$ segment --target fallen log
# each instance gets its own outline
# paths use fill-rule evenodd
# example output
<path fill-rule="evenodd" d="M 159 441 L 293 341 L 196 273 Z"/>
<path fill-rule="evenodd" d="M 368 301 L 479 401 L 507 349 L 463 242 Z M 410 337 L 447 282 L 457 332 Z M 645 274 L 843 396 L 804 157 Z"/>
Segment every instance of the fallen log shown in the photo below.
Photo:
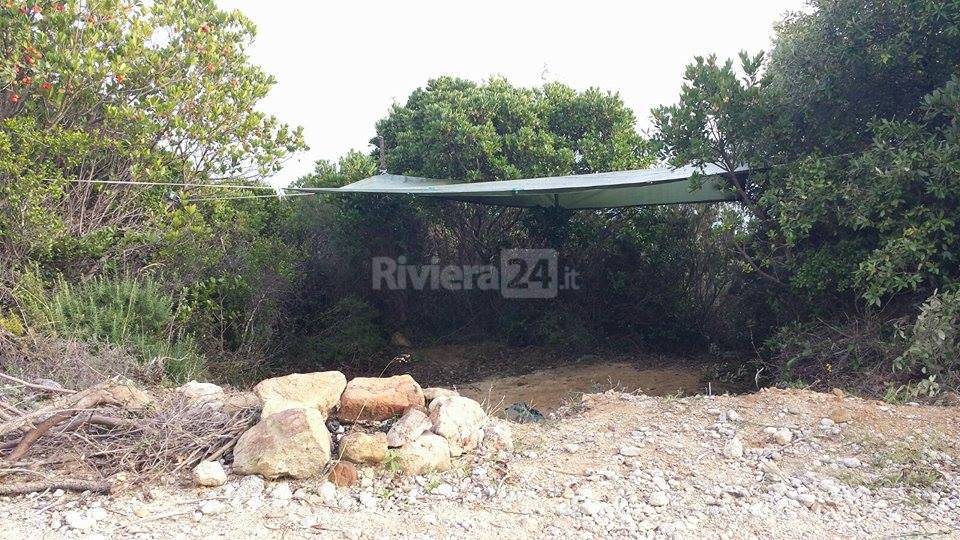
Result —
<path fill-rule="evenodd" d="M 41 481 L 20 483 L 16 484 L 0 484 L 0 496 L 19 495 L 36 492 L 60 489 L 67 491 L 75 491 L 80 492 L 87 491 L 104 494 L 109 494 L 113 487 L 107 482 L 71 479 L 55 479 Z"/>

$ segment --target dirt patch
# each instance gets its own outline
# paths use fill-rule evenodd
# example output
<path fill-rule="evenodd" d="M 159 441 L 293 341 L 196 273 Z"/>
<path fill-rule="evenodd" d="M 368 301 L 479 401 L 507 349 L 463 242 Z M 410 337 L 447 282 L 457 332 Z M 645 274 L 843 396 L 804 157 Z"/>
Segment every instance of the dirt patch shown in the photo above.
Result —
<path fill-rule="evenodd" d="M 636 387 L 666 388 L 653 372 L 645 376 L 636 377 L 631 373 L 621 376 L 608 376 L 603 373 L 605 368 L 593 366 L 626 366 L 633 372 L 649 370 L 664 370 L 689 371 L 699 377 L 705 376 L 716 363 L 710 357 L 685 357 L 639 351 L 628 352 L 603 350 L 579 351 L 567 351 L 535 346 L 517 347 L 495 342 L 433 345 L 400 351 L 392 361 L 364 373 L 345 372 L 349 377 L 361 375 L 366 376 L 409 374 L 424 386 L 463 387 L 470 383 L 489 382 L 495 379 L 518 377 L 543 371 L 547 372 L 559 368 L 570 368 L 557 374 L 596 370 L 596 381 L 604 391 L 610 387 L 606 382 L 623 379 L 628 388 L 636 378 L 641 383 Z M 681 380 L 688 389 L 689 376 L 685 373 Z M 707 389 L 694 385 L 692 391 L 704 391 Z M 647 379 L 652 380 L 648 385 L 642 382 Z M 663 393 L 675 393 L 675 389 Z"/>
<path fill-rule="evenodd" d="M 606 362 L 602 363 L 578 364 L 538 370 L 522 375 L 489 378 L 457 387 L 461 394 L 486 404 L 490 410 L 502 412 L 503 408 L 518 402 L 524 402 L 544 412 L 551 411 L 583 394 L 601 392 L 612 388 L 628 392 L 639 392 L 653 396 L 676 395 L 687 395 L 705 391 L 706 370 L 693 367 L 666 367 L 640 368 L 633 364 L 625 362 Z"/>

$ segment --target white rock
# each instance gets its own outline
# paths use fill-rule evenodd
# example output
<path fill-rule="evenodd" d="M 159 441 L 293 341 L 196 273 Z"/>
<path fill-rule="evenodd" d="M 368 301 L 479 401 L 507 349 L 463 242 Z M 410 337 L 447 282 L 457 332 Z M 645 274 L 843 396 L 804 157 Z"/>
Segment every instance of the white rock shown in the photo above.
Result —
<path fill-rule="evenodd" d="M 432 423 L 428 415 L 416 408 L 410 408 L 393 424 L 387 434 L 387 445 L 392 448 L 400 447 L 417 439 L 418 437 L 432 428 Z"/>
<path fill-rule="evenodd" d="M 776 441 L 781 444 L 787 444 L 791 442 L 793 438 L 793 433 L 788 429 L 780 429 L 775 432 L 773 436 Z"/>
<path fill-rule="evenodd" d="M 426 433 L 413 442 L 398 449 L 394 453 L 396 461 L 402 472 L 407 475 L 419 475 L 436 471 L 445 471 L 451 469 L 451 455 L 450 446 L 445 438 L 432 433 Z"/>
<path fill-rule="evenodd" d="M 457 447 L 466 451 L 472 450 L 480 444 L 483 438 L 483 428 L 487 424 L 488 418 L 486 413 L 477 401 L 461 396 L 447 396 L 434 399 L 430 404 L 430 417 L 433 427 L 433 432 L 447 439 L 451 447 Z"/>
<path fill-rule="evenodd" d="M 858 458 L 852 457 L 846 457 L 848 458 L 843 458 L 839 460 L 842 465 L 849 468 L 858 468 L 862 466 L 862 462 Z"/>
<path fill-rule="evenodd" d="M 454 487 L 447 483 L 442 483 L 435 487 L 431 493 L 448 498 L 454 495 Z"/>
<path fill-rule="evenodd" d="M 739 415 L 736 411 L 731 409 L 732 410 L 727 411 L 726 416 L 728 420 L 732 422 L 736 422 L 740 420 L 740 416 Z"/>
<path fill-rule="evenodd" d="M 293 494 L 290 487 L 288 483 L 283 482 L 276 485 L 276 487 L 272 490 L 271 495 L 274 499 L 283 500 L 289 500 L 292 498 Z"/>
<path fill-rule="evenodd" d="M 75 530 L 87 530 L 95 526 L 96 520 L 78 511 L 69 511 L 63 514 L 64 520 L 68 527 Z"/>
<path fill-rule="evenodd" d="M 215 461 L 202 461 L 192 470 L 192 478 L 195 485 L 203 487 L 217 487 L 225 484 L 227 480 L 226 474 L 221 464 Z"/>
<path fill-rule="evenodd" d="M 319 493 L 325 503 L 330 504 L 334 503 L 337 498 L 337 492 L 336 487 L 333 483 L 329 481 L 325 481 L 319 488 Z"/>
<path fill-rule="evenodd" d="M 568 443 L 564 445 L 564 449 L 569 453 L 575 453 L 579 451 L 580 449 L 580 444 Z"/>
<path fill-rule="evenodd" d="M 648 504 L 655 507 L 659 507 L 667 505 L 669 502 L 669 498 L 667 494 L 661 491 L 657 491 L 650 494 L 648 498 Z"/>
<path fill-rule="evenodd" d="M 600 513 L 604 506 L 601 502 L 593 500 L 586 500 L 581 503 L 581 509 L 583 513 L 592 516 Z"/>
<path fill-rule="evenodd" d="M 738 438 L 734 437 L 725 445 L 724 450 L 724 455 L 730 458 L 741 458 L 744 454 L 744 448 L 742 442 Z"/>
<path fill-rule="evenodd" d="M 641 455 L 643 450 L 638 447 L 634 446 L 624 446 L 619 449 L 619 454 L 626 457 L 636 457 Z"/>
<path fill-rule="evenodd" d="M 204 515 L 209 515 L 221 513 L 227 508 L 225 504 L 218 500 L 210 500 L 203 503 L 200 507 L 200 512 Z"/>
<path fill-rule="evenodd" d="M 203 403 L 221 402 L 225 395 L 223 389 L 218 385 L 210 383 L 204 383 L 193 380 L 177 388 L 176 391 L 192 401 Z"/>

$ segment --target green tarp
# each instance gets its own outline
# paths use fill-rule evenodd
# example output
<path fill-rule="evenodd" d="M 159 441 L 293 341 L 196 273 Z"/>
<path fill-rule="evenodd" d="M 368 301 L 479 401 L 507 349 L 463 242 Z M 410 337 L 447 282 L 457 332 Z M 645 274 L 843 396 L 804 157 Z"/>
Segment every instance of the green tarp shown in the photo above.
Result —
<path fill-rule="evenodd" d="M 692 167 L 648 169 L 564 176 L 496 181 L 461 183 L 445 180 L 387 174 L 378 175 L 338 188 L 292 188 L 296 191 L 341 194 L 396 194 L 438 198 L 484 204 L 518 207 L 560 207 L 570 209 L 591 209 L 634 206 L 729 201 L 735 199 L 733 192 L 721 188 L 727 184 L 719 175 L 724 173 L 719 167 L 708 166 L 701 169 Z M 697 188 L 689 180 L 697 171 L 706 176 Z M 748 171 L 744 168 L 738 170 L 737 175 L 746 175 Z"/>

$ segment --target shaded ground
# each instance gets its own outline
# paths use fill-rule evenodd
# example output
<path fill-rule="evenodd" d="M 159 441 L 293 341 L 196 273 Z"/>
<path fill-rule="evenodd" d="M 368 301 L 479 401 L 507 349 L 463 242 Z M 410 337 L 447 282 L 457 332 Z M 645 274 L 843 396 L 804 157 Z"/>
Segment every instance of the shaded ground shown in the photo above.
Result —
<path fill-rule="evenodd" d="M 411 478 L 366 467 L 361 485 L 323 496 L 320 481 L 263 484 L 253 477 L 231 479 L 227 486 L 210 490 L 192 488 L 171 477 L 167 483 L 131 483 L 124 492 L 110 497 L 48 493 L 31 498 L 0 498 L 0 538 L 55 537 L 79 538 L 132 536 L 140 538 L 439 538 L 608 538 L 612 537 L 777 538 L 846 537 L 862 538 L 918 536 L 960 537 L 960 409 L 923 406 L 893 406 L 880 402 L 800 390 L 765 390 L 751 395 L 659 397 L 610 392 L 585 396 L 543 424 L 513 425 L 516 451 L 493 456 L 466 455 L 447 473 Z M 75 531 L 63 524 L 68 511 L 96 518 L 88 530 Z M 742 454 L 730 451 L 734 439 L 742 443 Z M 789 431 L 789 439 L 772 434 Z"/>

